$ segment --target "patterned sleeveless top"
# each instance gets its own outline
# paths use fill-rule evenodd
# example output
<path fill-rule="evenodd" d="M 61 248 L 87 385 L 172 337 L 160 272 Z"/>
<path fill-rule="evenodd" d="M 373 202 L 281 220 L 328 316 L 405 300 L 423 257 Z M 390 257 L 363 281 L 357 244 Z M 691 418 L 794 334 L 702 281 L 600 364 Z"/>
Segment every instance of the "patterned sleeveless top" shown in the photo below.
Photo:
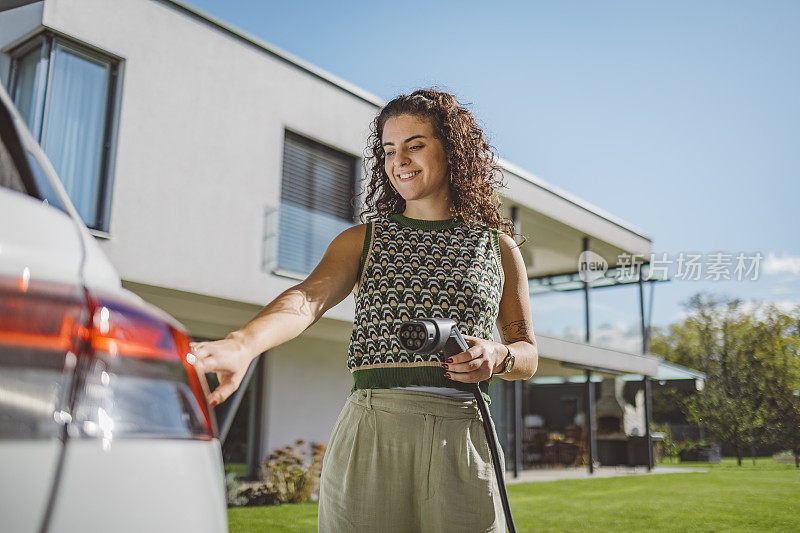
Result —
<path fill-rule="evenodd" d="M 497 318 L 504 280 L 497 229 L 481 225 L 467 226 L 461 217 L 437 221 L 414 219 L 395 213 L 393 216 L 368 222 L 355 296 L 356 304 L 354 324 L 349 347 L 347 365 L 355 380 L 351 392 L 359 389 L 419 386 L 446 387 L 468 392 L 468 384 L 444 378 L 441 353 L 425 354 L 408 352 L 402 348 L 397 336 L 398 327 L 403 322 L 425 317 L 454 319 L 461 333 L 489 340 L 493 338 L 493 327 Z M 478 383 L 487 404 L 492 403 L 488 393 L 489 379 Z"/>

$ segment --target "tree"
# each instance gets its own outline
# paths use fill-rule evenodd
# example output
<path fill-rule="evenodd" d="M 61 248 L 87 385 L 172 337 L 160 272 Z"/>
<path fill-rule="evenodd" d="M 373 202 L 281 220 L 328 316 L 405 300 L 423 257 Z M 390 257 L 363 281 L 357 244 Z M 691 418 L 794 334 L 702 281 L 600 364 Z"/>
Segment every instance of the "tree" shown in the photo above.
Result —
<path fill-rule="evenodd" d="M 766 331 L 762 348 L 774 356 L 769 359 L 770 364 L 766 379 L 772 393 L 768 399 L 767 434 L 771 442 L 791 451 L 794 455 L 796 468 L 800 468 L 800 305 L 790 313 L 782 313 L 772 304 L 768 308 L 763 324 Z"/>
<path fill-rule="evenodd" d="M 754 443 L 766 431 L 770 393 L 768 381 L 764 379 L 770 366 L 771 352 L 762 348 L 769 329 L 758 325 L 758 320 L 752 315 L 744 312 L 741 300 L 722 298 L 699 292 L 684 305 L 690 313 L 683 323 L 670 325 L 668 334 L 657 334 L 651 346 L 651 351 L 661 354 L 671 361 L 700 370 L 707 376 L 704 388 L 687 399 L 684 405 L 688 419 L 705 427 L 711 434 L 728 443 L 734 448 L 739 466 L 748 444 Z"/>

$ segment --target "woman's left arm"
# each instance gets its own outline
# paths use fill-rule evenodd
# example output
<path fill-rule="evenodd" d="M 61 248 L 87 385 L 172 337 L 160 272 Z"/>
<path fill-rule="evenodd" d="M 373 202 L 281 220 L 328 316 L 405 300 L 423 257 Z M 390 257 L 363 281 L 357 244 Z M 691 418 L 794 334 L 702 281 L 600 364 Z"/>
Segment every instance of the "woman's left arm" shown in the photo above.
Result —
<path fill-rule="evenodd" d="M 515 365 L 509 374 L 497 374 L 501 379 L 510 380 L 530 379 L 536 372 L 538 365 L 538 349 L 533 330 L 528 277 L 523 258 L 514 240 L 510 235 L 500 232 L 499 237 L 502 265 L 505 280 L 496 324 L 503 340 L 500 346 L 501 356 L 497 367 L 493 372 L 498 372 L 508 351 L 507 346 L 515 354 Z"/>
<path fill-rule="evenodd" d="M 532 326 L 528 280 L 523 258 L 512 237 L 500 232 L 500 242 L 501 260 L 505 280 L 496 323 L 504 342 L 502 343 L 461 334 L 468 345 L 467 351 L 456 354 L 441 365 L 445 371 L 445 377 L 457 381 L 472 383 L 488 379 L 493 375 L 509 381 L 530 379 L 538 368 L 538 351 Z M 515 354 L 515 363 L 511 372 L 498 374 L 501 370 L 509 349 Z"/>

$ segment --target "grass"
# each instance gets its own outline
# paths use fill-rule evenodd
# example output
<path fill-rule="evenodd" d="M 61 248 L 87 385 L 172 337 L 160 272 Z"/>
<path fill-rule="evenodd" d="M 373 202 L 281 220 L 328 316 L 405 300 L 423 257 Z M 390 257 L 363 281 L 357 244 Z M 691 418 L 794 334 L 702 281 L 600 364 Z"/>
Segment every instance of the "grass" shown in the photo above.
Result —
<path fill-rule="evenodd" d="M 726 458 L 718 465 L 703 463 L 678 463 L 674 465 L 710 468 L 708 473 L 665 474 L 582 480 L 571 480 L 508 485 L 508 491 L 517 531 L 557 532 L 568 531 L 685 531 L 700 532 L 723 531 L 796 531 L 800 528 L 800 473 L 792 464 L 778 463 L 769 458 L 759 458 L 754 466 L 750 458 L 738 467 L 734 458 Z M 229 509 L 230 533 L 257 531 L 282 532 L 316 532 L 317 503 L 302 504 Z"/>
<path fill-rule="evenodd" d="M 225 472 L 232 472 L 243 475 L 247 472 L 247 463 L 225 463 Z"/>

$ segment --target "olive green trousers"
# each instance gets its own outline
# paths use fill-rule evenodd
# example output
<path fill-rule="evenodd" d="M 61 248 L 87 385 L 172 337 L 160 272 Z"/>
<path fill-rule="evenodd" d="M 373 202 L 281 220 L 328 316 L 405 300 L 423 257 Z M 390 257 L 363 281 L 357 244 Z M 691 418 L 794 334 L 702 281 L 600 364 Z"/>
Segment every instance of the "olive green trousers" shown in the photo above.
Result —
<path fill-rule="evenodd" d="M 488 444 L 476 400 L 461 400 L 427 392 L 390 389 L 355 390 L 348 398 L 335 424 L 323 461 L 320 485 L 318 528 L 319 533 L 389 533 L 506 532 L 505 518 Z M 503 450 L 499 447 L 500 461 L 505 466 Z"/>

